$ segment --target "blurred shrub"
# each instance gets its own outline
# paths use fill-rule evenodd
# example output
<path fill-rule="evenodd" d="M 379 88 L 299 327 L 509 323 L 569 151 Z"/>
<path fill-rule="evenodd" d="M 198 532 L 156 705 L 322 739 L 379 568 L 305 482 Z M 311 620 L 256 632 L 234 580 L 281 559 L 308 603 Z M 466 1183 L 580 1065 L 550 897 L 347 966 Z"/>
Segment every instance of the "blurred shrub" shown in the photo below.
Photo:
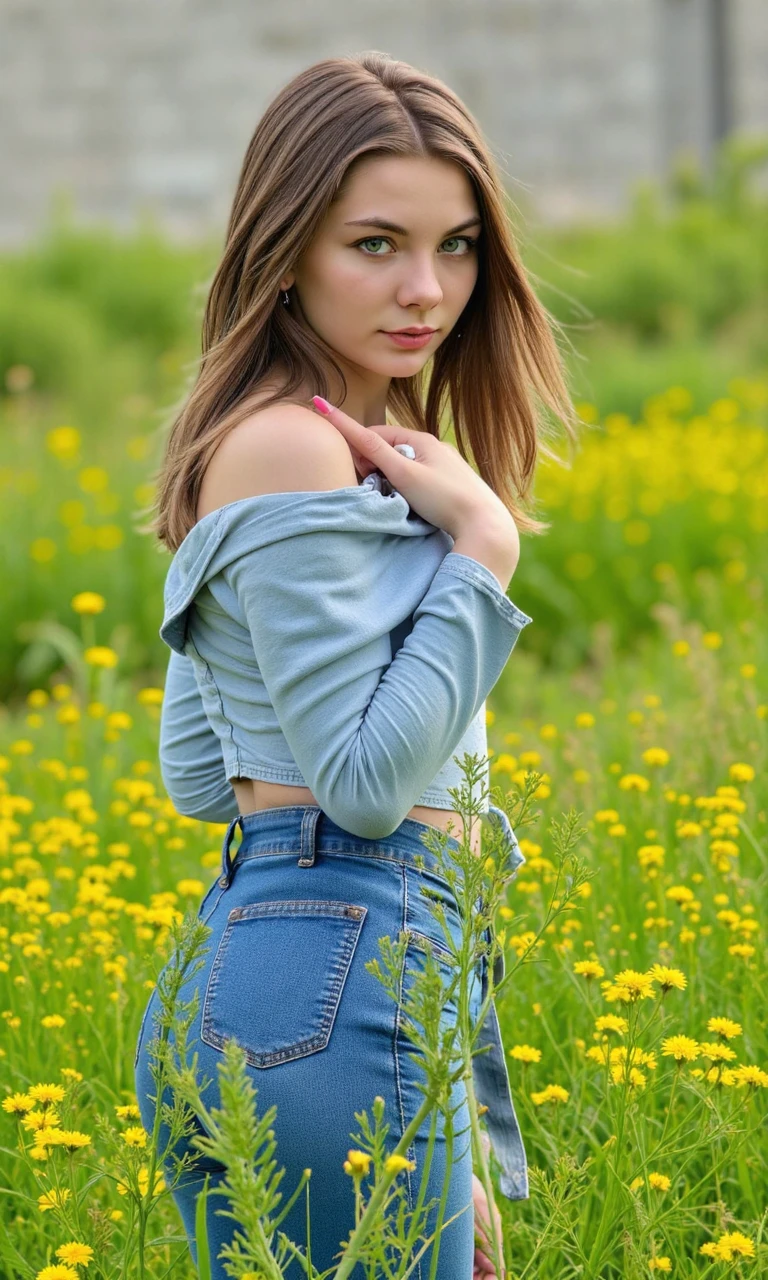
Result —
<path fill-rule="evenodd" d="M 583 330 L 604 335 L 612 328 L 640 344 L 685 343 L 722 334 L 739 318 L 749 317 L 735 335 L 748 349 L 745 354 L 751 363 L 768 360 L 768 201 L 754 179 L 768 159 L 768 140 L 730 139 L 719 149 L 711 175 L 704 175 L 690 160 L 676 166 L 665 189 L 650 185 L 639 187 L 627 219 L 612 226 L 583 226 L 557 232 L 542 232 L 525 244 L 525 262 L 538 281 L 540 295 L 557 319 L 572 329 L 576 345 L 581 345 Z"/>
<path fill-rule="evenodd" d="M 85 424 L 100 422 L 126 394 L 140 392 L 156 397 L 170 391 L 168 373 L 176 384 L 183 360 L 194 361 L 199 345 L 205 275 L 216 263 L 212 247 L 175 245 L 149 223 L 127 238 L 108 228 L 79 228 L 59 209 L 39 239 L 18 251 L 0 254 L 0 379 L 7 390 L 9 369 L 19 365 L 32 370 L 34 394 L 58 398 L 63 411 L 82 415 Z"/>

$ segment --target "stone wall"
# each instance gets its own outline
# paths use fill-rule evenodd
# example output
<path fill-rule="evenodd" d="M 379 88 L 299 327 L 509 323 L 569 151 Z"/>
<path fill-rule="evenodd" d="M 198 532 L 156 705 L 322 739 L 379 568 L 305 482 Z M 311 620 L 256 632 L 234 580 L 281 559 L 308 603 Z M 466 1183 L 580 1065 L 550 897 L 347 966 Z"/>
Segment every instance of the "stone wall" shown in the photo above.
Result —
<path fill-rule="evenodd" d="M 765 0 L 385 0 L 336 0 L 323 6 L 303 0 L 13 0 L 0 0 L 0 243 L 18 243 L 34 235 L 45 218 L 55 191 L 69 192 L 79 220 L 130 228 L 142 209 L 150 209 L 172 233 L 182 238 L 221 230 L 227 216 L 242 156 L 256 122 L 270 99 L 295 72 L 323 57 L 371 49 L 384 50 L 446 80 L 473 110 L 494 150 L 517 204 L 547 220 L 614 216 L 625 204 L 634 181 L 659 174 L 681 148 L 708 156 L 717 130 L 717 50 L 711 39 L 718 13 L 725 13 L 727 85 L 729 128 L 768 132 L 768 5 Z"/>

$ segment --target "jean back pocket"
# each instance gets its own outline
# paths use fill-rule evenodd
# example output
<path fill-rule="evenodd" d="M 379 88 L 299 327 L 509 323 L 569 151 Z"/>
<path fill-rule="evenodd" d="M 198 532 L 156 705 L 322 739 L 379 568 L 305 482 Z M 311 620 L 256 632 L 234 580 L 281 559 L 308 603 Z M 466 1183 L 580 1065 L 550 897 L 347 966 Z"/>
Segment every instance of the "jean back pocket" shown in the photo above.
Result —
<path fill-rule="evenodd" d="M 288 900 L 253 903 L 231 910 L 212 965 L 202 1011 L 201 1039 L 210 1046 L 222 1050 L 227 1039 L 234 1039 L 243 1050 L 248 1064 L 264 1069 L 320 1051 L 328 1045 L 353 956 L 367 912 L 367 907 L 334 900 Z"/>

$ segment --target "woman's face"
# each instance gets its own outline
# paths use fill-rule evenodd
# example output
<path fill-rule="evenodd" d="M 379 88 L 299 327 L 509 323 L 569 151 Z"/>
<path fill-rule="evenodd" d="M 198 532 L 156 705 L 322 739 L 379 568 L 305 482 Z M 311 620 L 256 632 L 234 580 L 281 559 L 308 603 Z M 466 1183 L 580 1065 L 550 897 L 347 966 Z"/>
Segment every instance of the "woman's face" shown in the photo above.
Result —
<path fill-rule="evenodd" d="M 353 165 L 342 193 L 333 204 L 311 246 L 283 282 L 283 287 L 294 285 L 290 306 L 299 307 L 304 320 L 339 356 L 341 363 L 369 383 L 365 375 L 378 374 L 384 379 L 410 376 L 418 372 L 449 334 L 469 300 L 478 275 L 478 251 L 475 244 L 482 224 L 471 181 L 459 164 L 435 158 L 371 156 Z M 434 329 L 424 346 L 407 349 L 388 336 L 388 332 L 414 326 Z"/>

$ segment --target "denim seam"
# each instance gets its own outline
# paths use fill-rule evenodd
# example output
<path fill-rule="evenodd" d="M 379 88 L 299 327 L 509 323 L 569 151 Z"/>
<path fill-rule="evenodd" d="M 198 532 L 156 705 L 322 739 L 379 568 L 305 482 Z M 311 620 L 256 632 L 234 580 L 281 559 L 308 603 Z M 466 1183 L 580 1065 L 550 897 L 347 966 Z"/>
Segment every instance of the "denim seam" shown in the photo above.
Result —
<path fill-rule="evenodd" d="M 152 996 L 154 995 L 154 990 L 150 995 L 143 1015 L 139 1031 L 135 1053 L 134 1062 L 134 1071 L 136 1070 L 140 1054 L 142 1049 L 144 1032 L 151 1005 Z"/>
<path fill-rule="evenodd" d="M 401 1137 L 406 1128 L 399 1049 L 399 1042 L 401 1022 L 402 992 L 405 974 L 405 958 L 400 973 L 400 980 L 394 1020 L 393 1041 L 393 1054 L 395 1077 L 395 1089 L 400 1123 Z M 407 928 L 408 908 L 408 884 L 405 864 L 401 862 L 402 896 L 401 894 L 402 910 L 401 932 Z M 410 1169 L 405 1169 L 409 1213 L 413 1213 L 413 1194 Z M 410 1148 L 405 1158 L 411 1159 Z M 420 1267 L 418 1280 L 420 1279 Z"/>
<path fill-rule="evenodd" d="M 445 958 L 450 964 L 454 964 L 454 957 L 448 948 L 433 939 L 426 934 L 419 930 L 407 927 L 405 931 L 410 941 L 412 939 L 417 947 L 426 951 L 427 948 L 420 944 L 426 943 L 433 951 L 438 959 Z"/>

